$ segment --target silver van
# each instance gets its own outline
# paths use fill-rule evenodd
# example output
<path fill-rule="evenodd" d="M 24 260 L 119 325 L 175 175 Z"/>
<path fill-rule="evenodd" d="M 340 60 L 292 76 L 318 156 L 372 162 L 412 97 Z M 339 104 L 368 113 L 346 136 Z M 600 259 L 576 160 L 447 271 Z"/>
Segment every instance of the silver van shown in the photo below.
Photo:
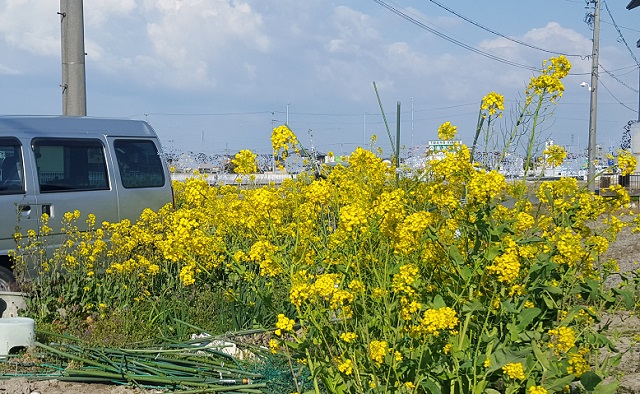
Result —
<path fill-rule="evenodd" d="M 91 213 L 96 214 L 96 224 L 104 221 L 117 222 L 125 218 L 135 220 L 145 208 L 157 209 L 173 200 L 171 180 L 167 165 L 161 156 L 161 145 L 155 132 L 149 124 L 144 121 L 87 117 L 49 116 L 0 116 L 0 289 L 7 289 L 13 278 L 8 251 L 16 247 L 14 237 L 17 227 L 23 235 L 30 229 L 38 231 L 42 214 L 49 214 L 49 225 L 55 234 L 60 232 L 62 218 L 65 213 L 79 210 L 84 218 Z"/>

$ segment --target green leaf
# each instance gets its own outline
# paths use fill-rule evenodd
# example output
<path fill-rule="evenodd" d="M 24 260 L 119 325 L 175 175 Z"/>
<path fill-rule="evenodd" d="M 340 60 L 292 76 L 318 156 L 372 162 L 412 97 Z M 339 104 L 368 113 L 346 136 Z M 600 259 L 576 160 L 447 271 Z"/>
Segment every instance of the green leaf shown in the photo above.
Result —
<path fill-rule="evenodd" d="M 549 392 L 561 391 L 567 385 L 575 380 L 575 375 L 571 374 L 561 378 L 552 380 L 550 385 L 545 387 L 548 391 Z"/>
<path fill-rule="evenodd" d="M 542 294 L 543 301 L 544 301 L 548 309 L 555 309 L 556 307 L 554 300 L 550 298 L 547 294 Z"/>
<path fill-rule="evenodd" d="M 619 352 L 613 342 L 605 335 L 598 333 L 591 333 L 585 336 L 588 343 L 595 345 L 598 347 L 606 346 L 609 349 L 614 352 Z"/>
<path fill-rule="evenodd" d="M 583 373 L 580 378 L 580 381 L 584 387 L 587 391 L 593 391 L 596 387 L 602 380 L 602 378 L 595 373 L 591 371 L 586 371 L 588 372 Z"/>
<path fill-rule="evenodd" d="M 512 341 L 512 342 L 517 340 L 519 332 L 520 332 L 519 327 L 512 323 L 508 323 L 507 326 L 506 326 L 510 334 L 510 341 Z"/>
<path fill-rule="evenodd" d="M 464 259 L 462 255 L 460 253 L 458 249 L 455 245 L 451 245 L 449 249 L 449 256 L 453 261 L 455 263 L 462 266 L 464 265 Z"/>
<path fill-rule="evenodd" d="M 611 394 L 616 393 L 619 386 L 619 382 L 615 381 L 607 384 L 602 384 L 602 382 L 594 389 L 593 394 Z"/>
<path fill-rule="evenodd" d="M 562 294 L 562 289 L 558 287 L 554 286 L 546 286 L 544 289 L 551 294 Z"/>
<path fill-rule="evenodd" d="M 626 309 L 631 310 L 634 308 L 635 304 L 634 296 L 633 293 L 627 290 L 618 289 L 616 288 L 612 288 L 613 292 L 622 297 L 625 303 L 625 305 Z"/>
<path fill-rule="evenodd" d="M 504 311 L 513 314 L 518 314 L 520 313 L 513 303 L 507 301 L 503 301 L 502 303 L 501 301 L 501 306 L 503 310 Z"/>
<path fill-rule="evenodd" d="M 509 363 L 516 362 L 520 362 L 531 352 L 528 348 L 517 351 L 510 350 L 504 349 L 496 349 L 490 357 L 490 363 L 491 365 L 487 372 L 492 372 L 501 369 L 505 365 Z"/>
<path fill-rule="evenodd" d="M 587 309 L 582 306 L 576 305 L 569 312 L 560 323 L 559 326 L 565 326 L 569 324 L 579 312 L 580 310 Z"/>
<path fill-rule="evenodd" d="M 609 360 L 609 364 L 613 367 L 617 367 L 620 363 L 622 358 L 622 354 L 620 353 L 617 354 L 617 355 L 613 357 Z"/>
<path fill-rule="evenodd" d="M 485 309 L 484 305 L 478 299 L 474 299 L 476 300 L 466 302 L 463 306 L 462 308 L 462 312 L 464 312 L 484 311 Z"/>
<path fill-rule="evenodd" d="M 439 294 L 435 296 L 432 302 L 433 304 L 433 308 L 437 309 L 442 308 L 447 306 L 444 300 L 441 295 L 439 295 Z"/>
<path fill-rule="evenodd" d="M 441 394 L 442 392 L 439 386 L 433 381 L 428 377 L 426 379 L 421 381 L 421 385 L 428 393 L 437 394 Z"/>
<path fill-rule="evenodd" d="M 541 312 L 542 311 L 538 308 L 525 308 L 520 312 L 519 317 L 518 327 L 522 330 L 524 330 Z"/>
<path fill-rule="evenodd" d="M 489 329 L 482 334 L 481 339 L 482 342 L 488 342 L 497 336 L 498 332 L 498 331 L 497 327 L 491 327 L 493 328 Z"/>
<path fill-rule="evenodd" d="M 471 278 L 473 274 L 473 273 L 469 267 L 465 265 L 460 268 L 460 274 L 463 281 L 468 282 Z"/>
<path fill-rule="evenodd" d="M 551 366 L 550 361 L 547 355 L 543 353 L 539 346 L 538 346 L 537 342 L 533 341 L 531 343 L 532 349 L 537 361 L 539 362 L 543 369 L 543 370 L 547 371 L 551 369 Z"/>

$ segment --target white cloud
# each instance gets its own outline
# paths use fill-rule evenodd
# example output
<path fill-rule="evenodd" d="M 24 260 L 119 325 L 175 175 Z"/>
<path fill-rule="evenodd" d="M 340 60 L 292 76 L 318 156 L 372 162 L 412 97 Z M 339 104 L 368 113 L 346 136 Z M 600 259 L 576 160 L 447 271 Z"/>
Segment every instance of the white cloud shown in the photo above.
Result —
<path fill-rule="evenodd" d="M 148 3 L 147 7 L 154 9 L 158 17 L 147 25 L 148 38 L 155 54 L 172 74 L 167 76 L 174 86 L 201 87 L 215 87 L 216 71 L 220 69 L 227 69 L 230 63 L 239 62 L 242 55 L 248 52 L 266 52 L 270 45 L 270 40 L 262 31 L 262 17 L 255 13 L 247 3 L 222 0 L 213 1 L 209 0 L 178 1 L 165 0 L 155 3 Z"/>
<path fill-rule="evenodd" d="M 21 71 L 0 64 L 0 75 L 20 75 L 21 73 Z"/>
<path fill-rule="evenodd" d="M 367 50 L 371 44 L 379 43 L 379 33 L 371 25 L 371 21 L 368 15 L 354 10 L 345 6 L 336 7 L 332 16 L 333 27 L 335 28 L 337 37 L 330 40 L 325 47 L 328 52 L 333 53 L 345 53 L 353 55 L 361 54 L 363 50 Z"/>
<path fill-rule="evenodd" d="M 34 54 L 47 56 L 60 54 L 60 16 L 57 14 L 59 10 L 59 3 L 52 1 L 30 0 L 8 0 L 0 4 L 0 37 L 11 47 Z M 26 8 L 29 12 L 23 12 Z"/>
<path fill-rule="evenodd" d="M 86 26 L 94 26 L 107 27 L 109 21 L 113 18 L 125 16 L 130 14 L 138 8 L 136 0 L 91 0 L 85 2 L 83 9 Z"/>

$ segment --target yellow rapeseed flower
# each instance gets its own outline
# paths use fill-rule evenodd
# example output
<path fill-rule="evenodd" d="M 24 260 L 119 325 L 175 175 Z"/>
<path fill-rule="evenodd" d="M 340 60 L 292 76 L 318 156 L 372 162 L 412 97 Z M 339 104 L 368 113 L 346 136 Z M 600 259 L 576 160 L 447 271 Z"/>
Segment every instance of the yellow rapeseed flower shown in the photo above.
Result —
<path fill-rule="evenodd" d="M 502 112 L 500 112 L 504 110 L 504 96 L 495 92 L 491 92 L 484 97 L 483 97 L 481 106 L 481 110 L 488 112 L 489 116 L 496 114 L 496 112 L 500 111 L 498 115 L 500 117 L 502 117 Z"/>
<path fill-rule="evenodd" d="M 344 342 L 350 343 L 356 339 L 357 339 L 358 335 L 353 332 L 345 332 L 341 334 L 340 337 Z"/>
<path fill-rule="evenodd" d="M 543 152 L 544 159 L 546 163 L 552 166 L 558 166 L 562 164 L 567 156 L 567 152 L 563 146 L 554 144 L 547 146 Z"/>
<path fill-rule="evenodd" d="M 549 343 L 549 348 L 553 348 L 556 354 L 566 353 L 575 346 L 576 339 L 574 330 L 569 327 L 562 326 L 555 329 L 551 329 L 547 332 L 551 336 L 551 340 Z"/>
<path fill-rule="evenodd" d="M 295 324 L 295 320 L 287 318 L 284 314 L 279 314 L 278 319 L 276 323 L 276 327 L 275 334 L 279 336 L 280 336 L 285 332 L 292 332 Z"/>
<path fill-rule="evenodd" d="M 512 379 L 523 380 L 525 379 L 524 371 L 522 363 L 509 363 L 505 365 L 502 368 L 503 373 Z"/>
<path fill-rule="evenodd" d="M 621 172 L 621 175 L 625 175 L 633 173 L 636 171 L 637 161 L 636 157 L 628 150 L 619 150 L 617 158 L 617 165 Z"/>
<path fill-rule="evenodd" d="M 344 362 L 340 363 L 338 366 L 338 370 L 346 375 L 351 375 L 352 373 L 352 360 L 350 359 L 345 359 Z"/>
<path fill-rule="evenodd" d="M 385 357 L 388 352 L 388 343 L 385 341 L 379 341 L 375 340 L 370 342 L 369 347 L 369 357 L 379 365 L 383 362 Z"/>
<path fill-rule="evenodd" d="M 361 228 L 367 224 L 367 213 L 360 204 L 352 204 L 340 208 L 340 218 L 339 225 L 347 232 L 351 232 Z"/>
<path fill-rule="evenodd" d="M 579 378 L 581 375 L 590 370 L 590 366 L 588 362 L 584 358 L 584 353 L 589 351 L 586 349 L 580 349 L 581 351 L 574 353 L 570 353 L 569 356 L 567 369 L 567 373 L 572 374 Z"/>
<path fill-rule="evenodd" d="M 235 165 L 234 172 L 238 174 L 253 174 L 257 172 L 257 168 L 256 161 L 257 154 L 252 153 L 250 150 L 240 150 L 231 161 Z"/>
<path fill-rule="evenodd" d="M 571 68 L 571 65 L 563 55 L 555 58 L 551 58 L 550 62 L 544 59 L 542 73 L 537 77 L 532 77 L 525 93 L 527 105 L 531 102 L 533 95 L 542 96 L 549 94 L 549 100 L 553 103 L 564 94 L 564 86 L 561 81 L 567 75 Z"/>
<path fill-rule="evenodd" d="M 438 137 L 443 140 L 450 140 L 454 138 L 456 134 L 457 130 L 457 126 L 453 126 L 450 122 L 445 122 L 439 127 L 438 132 Z"/>
<path fill-rule="evenodd" d="M 510 284 L 519 276 L 521 264 L 517 245 L 514 240 L 507 236 L 503 242 L 507 244 L 506 248 L 502 253 L 495 257 L 491 265 L 487 266 L 486 270 L 490 273 L 498 275 L 498 281 Z"/>
<path fill-rule="evenodd" d="M 276 354 L 280 348 L 278 341 L 275 339 L 270 339 L 269 344 L 270 351 L 272 354 Z"/>
<path fill-rule="evenodd" d="M 528 390 L 528 394 L 546 394 L 548 393 L 546 389 L 542 386 L 530 386 Z"/>
<path fill-rule="evenodd" d="M 459 322 L 456 311 L 449 307 L 443 307 L 438 309 L 428 309 L 424 312 L 419 326 L 413 328 L 412 333 L 417 334 L 439 336 L 442 330 L 450 330 L 451 332 L 455 332 Z"/>

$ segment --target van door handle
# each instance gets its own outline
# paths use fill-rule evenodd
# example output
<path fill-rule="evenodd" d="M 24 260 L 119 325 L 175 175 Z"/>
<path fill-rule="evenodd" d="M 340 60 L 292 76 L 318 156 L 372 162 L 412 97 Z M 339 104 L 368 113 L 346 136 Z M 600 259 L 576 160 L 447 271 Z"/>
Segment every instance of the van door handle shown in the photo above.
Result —
<path fill-rule="evenodd" d="M 51 216 L 51 212 L 52 204 L 43 204 L 42 207 L 42 214 L 47 214 L 50 218 Z"/>
<path fill-rule="evenodd" d="M 18 213 L 23 217 L 27 217 L 25 218 L 30 219 L 31 210 L 31 206 L 26 204 L 22 204 L 18 205 Z"/>

